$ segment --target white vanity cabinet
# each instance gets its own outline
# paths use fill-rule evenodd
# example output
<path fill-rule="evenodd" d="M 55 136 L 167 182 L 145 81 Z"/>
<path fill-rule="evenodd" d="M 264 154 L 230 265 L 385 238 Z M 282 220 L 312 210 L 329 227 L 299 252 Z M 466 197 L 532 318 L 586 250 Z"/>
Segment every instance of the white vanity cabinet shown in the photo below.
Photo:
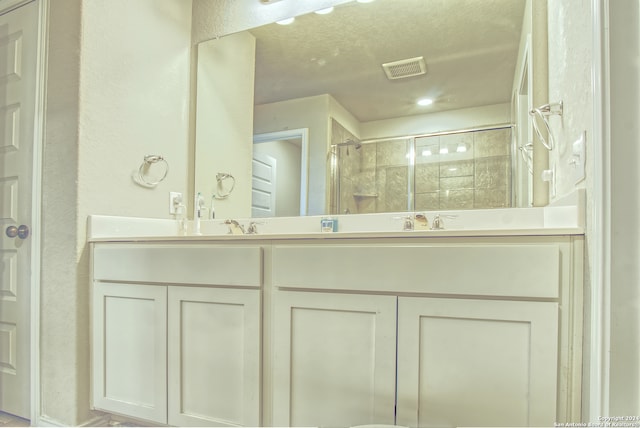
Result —
<path fill-rule="evenodd" d="M 159 424 L 179 426 L 341 426 L 392 424 L 415 427 L 498 426 L 551 426 L 555 423 L 581 420 L 582 282 L 583 236 L 572 235 L 445 236 L 441 233 L 359 237 L 337 234 L 178 238 L 165 240 L 92 242 L 92 403 L 94 408 Z"/>
<path fill-rule="evenodd" d="M 271 263 L 273 295 L 272 351 L 273 378 L 271 386 L 273 425 L 346 426 L 360 424 L 396 424 L 406 426 L 550 426 L 556 421 L 580 420 L 582 238 L 569 236 L 523 237 L 475 238 L 299 241 L 274 243 Z"/>
<path fill-rule="evenodd" d="M 158 423 L 179 426 L 260 426 L 261 384 L 261 308 L 262 252 L 260 246 L 160 244 L 128 244 L 98 243 L 93 246 L 92 377 L 93 406 L 97 409 Z"/>

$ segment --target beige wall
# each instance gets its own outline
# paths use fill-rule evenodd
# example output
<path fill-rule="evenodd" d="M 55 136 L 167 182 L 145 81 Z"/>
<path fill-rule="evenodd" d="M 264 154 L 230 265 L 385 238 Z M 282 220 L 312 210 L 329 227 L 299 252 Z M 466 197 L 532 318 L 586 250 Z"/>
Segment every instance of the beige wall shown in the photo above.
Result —
<path fill-rule="evenodd" d="M 589 182 L 582 181 L 576 184 L 574 177 L 574 169 L 570 162 L 572 158 L 572 143 L 578 139 L 583 132 L 587 131 L 588 147 L 592 150 L 594 137 L 592 123 L 593 115 L 592 70 L 593 52 L 591 36 L 585 37 L 585 29 L 590 24 L 592 14 L 590 8 L 586 6 L 584 0 L 549 0 L 549 93 L 549 103 L 562 101 L 564 105 L 562 118 L 555 116 L 550 118 L 550 123 L 558 147 L 549 154 L 550 167 L 555 166 L 557 171 L 556 194 L 551 200 L 563 197 L 578 188 L 589 187 L 593 171 L 588 171 Z M 587 158 L 591 159 L 592 151 Z M 591 169 L 592 163 L 587 166 Z"/>
<path fill-rule="evenodd" d="M 48 48 L 48 83 L 46 105 L 46 123 L 43 164 L 42 258 L 41 263 L 41 335 L 40 339 L 41 377 L 41 413 L 45 418 L 71 425 L 87 420 L 89 416 L 88 387 L 88 348 L 89 332 L 79 327 L 88 321 L 88 283 L 80 283 L 78 261 L 79 257 L 78 234 L 82 223 L 78 211 L 78 167 L 80 54 L 81 0 L 61 0 L 50 5 Z M 87 271 L 84 263 L 82 270 Z"/>
<path fill-rule="evenodd" d="M 369 122 L 365 122 L 360 125 L 361 139 L 369 139 L 391 137 L 416 134 L 431 133 L 477 128 L 491 125 L 506 124 L 510 123 L 510 104 L 497 104 L 487 106 L 445 111 L 442 112 Z"/>
<path fill-rule="evenodd" d="M 102 214 L 168 218 L 168 191 L 186 191 L 187 173 L 188 98 L 191 21 L 191 5 L 190 1 L 158 0 L 50 0 L 49 54 L 43 176 L 43 214 L 41 304 L 41 409 L 43 420 L 67 426 L 81 424 L 93 417 L 89 409 L 89 270 L 86 242 L 86 222 L 88 214 Z M 139 187 L 130 178 L 147 153 L 164 155 L 171 167 L 166 180 L 153 189 Z"/>
<path fill-rule="evenodd" d="M 602 348 L 602 355 L 585 354 L 585 392 L 591 388 L 589 375 L 602 370 L 603 380 L 602 403 L 593 402 L 588 394 L 583 397 L 584 415 L 597 416 L 603 414 L 607 416 L 636 415 L 640 413 L 640 277 L 638 261 L 640 255 L 639 200 L 638 181 L 639 148 L 640 86 L 640 6 L 637 0 L 606 0 L 590 2 L 583 0 L 549 0 L 549 102 L 564 101 L 563 119 L 552 120 L 551 127 L 557 137 L 558 147 L 551 155 L 549 162 L 557 168 L 557 200 L 578 188 L 586 188 L 586 257 L 585 261 L 586 331 L 595 333 L 585 337 L 587 352 L 595 340 Z M 586 180 L 576 184 L 571 164 L 571 144 L 586 130 Z M 594 51 L 594 22 L 593 10 L 596 3 L 607 13 L 603 18 L 604 70 L 594 70 L 594 57 L 601 52 Z M 603 73 L 604 105 L 594 105 L 598 100 L 594 91 L 601 89 L 593 71 Z M 602 267 L 596 255 L 602 252 L 611 264 L 610 271 Z M 602 320 L 598 320 L 592 311 L 603 307 Z M 599 124 L 599 108 L 605 113 L 604 122 Z M 600 239 L 598 225 L 602 225 L 605 242 Z M 598 174 L 603 177 L 604 183 L 595 181 Z M 604 358 L 601 366 L 589 367 L 600 362 L 599 357 Z M 603 137 L 603 150 L 597 150 Z M 604 136 L 600 134 L 600 126 L 604 126 Z"/>
<path fill-rule="evenodd" d="M 234 192 L 225 199 L 219 199 L 214 202 L 216 216 L 223 218 L 251 217 L 251 169 L 253 130 L 253 89 L 255 62 L 255 39 L 249 32 L 242 32 L 220 39 L 198 44 L 197 100 L 196 115 L 196 139 L 198 143 L 195 148 L 195 192 L 201 192 L 209 208 L 213 194 L 226 195 L 232 184 L 232 179 L 224 180 L 219 189 L 216 179 L 216 173 L 230 173 L 235 179 Z"/>
<path fill-rule="evenodd" d="M 530 0 L 527 4 L 527 12 L 524 19 L 531 18 L 531 51 L 533 80 L 531 97 L 533 106 L 540 106 L 549 102 L 549 69 L 548 65 L 549 61 L 548 46 L 550 38 L 548 23 L 549 16 L 557 12 L 552 9 L 548 8 L 548 0 Z M 550 185 L 542 180 L 542 172 L 549 168 L 549 152 L 543 145 L 538 136 L 534 133 L 533 142 L 533 158 L 532 162 L 533 176 L 533 206 L 546 206 L 549 202 Z M 546 131 L 542 130 L 543 136 Z"/>
<path fill-rule="evenodd" d="M 640 263 L 640 189 L 640 176 L 638 166 L 640 162 L 640 62 L 640 3 L 636 0 L 608 0 L 610 19 L 609 23 L 611 68 L 608 82 L 610 86 L 609 101 L 611 176 L 610 188 L 611 206 L 611 267 L 610 290 L 611 304 L 610 335 L 610 348 L 609 415 L 640 415 Z"/>

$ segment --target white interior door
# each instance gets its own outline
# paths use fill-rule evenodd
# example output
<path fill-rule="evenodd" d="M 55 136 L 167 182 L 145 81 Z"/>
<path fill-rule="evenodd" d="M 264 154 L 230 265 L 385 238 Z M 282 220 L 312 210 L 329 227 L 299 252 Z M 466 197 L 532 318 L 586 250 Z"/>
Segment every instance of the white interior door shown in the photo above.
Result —
<path fill-rule="evenodd" d="M 276 215 L 276 174 L 277 170 L 276 159 L 263 153 L 254 152 L 253 156 L 252 175 L 252 217 L 272 217 Z"/>
<path fill-rule="evenodd" d="M 30 403 L 30 293 L 31 239 L 30 232 L 32 216 L 32 176 L 36 86 L 38 9 L 35 1 L 0 16 L 0 224 L 2 231 L 0 242 L 0 410 L 29 419 Z"/>

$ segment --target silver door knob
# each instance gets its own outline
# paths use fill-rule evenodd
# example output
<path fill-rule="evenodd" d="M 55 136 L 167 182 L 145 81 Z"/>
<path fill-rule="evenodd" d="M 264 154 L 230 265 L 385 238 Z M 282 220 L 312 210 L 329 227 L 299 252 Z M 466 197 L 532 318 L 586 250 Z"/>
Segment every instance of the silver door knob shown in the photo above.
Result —
<path fill-rule="evenodd" d="M 15 238 L 16 236 L 20 239 L 26 239 L 29 235 L 30 231 L 28 226 L 24 225 L 20 225 L 19 227 L 12 225 L 7 227 L 5 232 L 8 237 L 11 238 Z"/>

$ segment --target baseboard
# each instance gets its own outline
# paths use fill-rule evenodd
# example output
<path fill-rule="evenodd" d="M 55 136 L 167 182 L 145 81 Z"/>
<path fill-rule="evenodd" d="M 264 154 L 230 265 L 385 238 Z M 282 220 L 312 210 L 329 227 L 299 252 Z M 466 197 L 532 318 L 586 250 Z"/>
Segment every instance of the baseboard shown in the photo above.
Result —
<path fill-rule="evenodd" d="M 84 426 L 97 427 L 108 426 L 110 421 L 110 415 L 106 414 L 98 416 L 97 416 L 92 419 L 91 419 L 80 425 L 78 426 Z"/>
<path fill-rule="evenodd" d="M 43 427 L 67 427 L 70 425 L 45 416 L 39 416 L 35 422 L 34 426 Z M 108 426 L 110 419 L 110 415 L 100 415 L 84 422 L 78 425 L 84 427 L 93 427 Z"/>
<path fill-rule="evenodd" d="M 37 417 L 35 421 L 32 421 L 32 424 L 39 427 L 63 427 L 67 425 L 53 419 L 40 415 L 42 416 Z"/>

